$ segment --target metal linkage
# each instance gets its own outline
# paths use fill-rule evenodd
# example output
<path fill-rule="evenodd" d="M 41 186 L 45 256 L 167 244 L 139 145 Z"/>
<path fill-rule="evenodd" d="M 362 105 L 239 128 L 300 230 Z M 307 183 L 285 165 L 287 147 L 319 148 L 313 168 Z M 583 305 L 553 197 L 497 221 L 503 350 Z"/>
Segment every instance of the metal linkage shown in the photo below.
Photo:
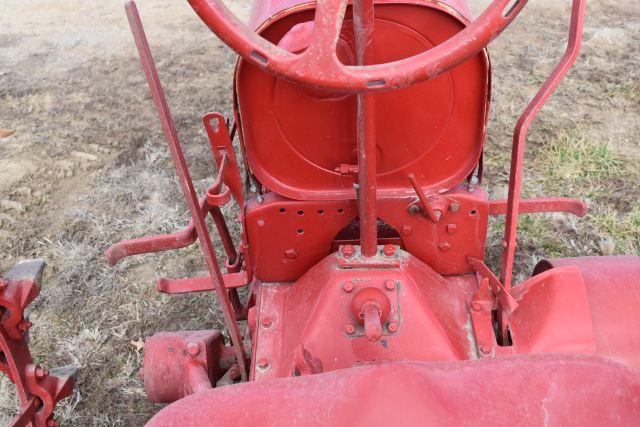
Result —
<path fill-rule="evenodd" d="M 203 249 L 205 259 L 210 276 L 218 295 L 225 321 L 238 362 L 242 379 L 247 380 L 247 358 L 231 299 L 225 288 L 224 276 L 220 269 L 213 245 L 206 226 L 205 217 L 201 208 L 179 140 L 146 37 L 135 2 L 127 1 L 125 8 L 130 25 L 154 102 L 161 120 L 162 126 L 174 163 L 192 219 L 198 239 Z"/>
<path fill-rule="evenodd" d="M 570 69 L 578 55 L 582 37 L 586 0 L 573 0 L 568 42 L 567 47 L 564 54 L 546 81 L 524 111 L 516 124 L 514 133 L 508 193 L 505 232 L 503 241 L 504 249 L 501 260 L 500 280 L 506 290 L 511 289 L 515 253 L 518 218 L 521 200 L 521 184 L 522 170 L 527 133 L 530 126 L 540 110 Z M 499 322 L 501 336 L 506 337 L 508 317 L 504 311 L 500 311 Z"/>
<path fill-rule="evenodd" d="M 10 424 L 13 427 L 32 425 L 38 427 L 54 427 L 58 425 L 53 416 L 56 403 L 72 393 L 77 367 L 56 368 L 50 371 L 34 363 L 28 347 L 28 331 L 31 326 L 24 309 L 39 295 L 45 263 L 42 259 L 24 261 L 17 263 L 0 281 L 0 369 L 15 384 L 20 401 L 20 411 Z"/>

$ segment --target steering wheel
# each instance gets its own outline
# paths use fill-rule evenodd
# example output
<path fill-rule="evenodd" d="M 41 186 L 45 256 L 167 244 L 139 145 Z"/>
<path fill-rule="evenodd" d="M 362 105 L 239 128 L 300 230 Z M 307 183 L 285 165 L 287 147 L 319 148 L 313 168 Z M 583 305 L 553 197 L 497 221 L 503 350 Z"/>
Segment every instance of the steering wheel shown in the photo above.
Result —
<path fill-rule="evenodd" d="M 316 5 L 312 44 L 300 54 L 291 53 L 265 40 L 245 25 L 219 0 L 188 0 L 194 10 L 205 24 L 225 43 L 238 53 L 243 59 L 276 76 L 316 89 L 343 92 L 368 92 L 400 88 L 433 78 L 448 71 L 476 54 L 501 33 L 521 11 L 529 0 L 494 0 L 479 17 L 450 39 L 422 53 L 397 61 L 373 65 L 343 65 L 336 56 L 336 48 L 348 0 L 318 0 Z"/>

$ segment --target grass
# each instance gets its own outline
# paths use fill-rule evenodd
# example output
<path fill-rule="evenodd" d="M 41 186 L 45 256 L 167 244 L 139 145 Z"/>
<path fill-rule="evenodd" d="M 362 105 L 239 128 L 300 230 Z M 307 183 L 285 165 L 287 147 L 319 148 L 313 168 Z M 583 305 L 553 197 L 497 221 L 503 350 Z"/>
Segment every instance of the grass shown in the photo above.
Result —
<path fill-rule="evenodd" d="M 600 212 L 595 213 L 589 217 L 599 234 L 605 238 L 606 246 L 603 252 L 620 253 L 635 255 L 640 255 L 640 201 L 636 200 L 632 205 L 628 212 L 620 212 L 615 210 L 610 207 L 605 208 Z"/>
<path fill-rule="evenodd" d="M 585 197 L 589 199 L 596 199 L 604 196 L 610 191 L 617 180 L 623 177 L 628 173 L 627 166 L 622 156 L 618 154 L 608 142 L 593 139 L 585 129 L 576 129 L 564 132 L 555 137 L 543 143 L 535 162 L 535 167 L 542 171 L 543 188 L 551 194 L 575 197 Z"/>

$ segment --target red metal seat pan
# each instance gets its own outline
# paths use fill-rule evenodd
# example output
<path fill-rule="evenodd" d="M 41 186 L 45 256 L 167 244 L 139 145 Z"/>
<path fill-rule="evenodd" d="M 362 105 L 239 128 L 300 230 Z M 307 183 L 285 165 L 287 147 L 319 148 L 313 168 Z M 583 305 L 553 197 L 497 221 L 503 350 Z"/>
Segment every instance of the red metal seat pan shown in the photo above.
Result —
<path fill-rule="evenodd" d="M 640 372 L 604 358 L 566 355 L 530 355 L 478 361 L 452 362 L 398 362 L 367 365 L 315 375 L 259 381 L 220 388 L 192 395 L 167 406 L 149 421 L 149 426 L 203 426 L 207 425 L 226 426 L 447 426 L 471 425 L 476 426 L 527 425 L 573 426 L 636 425 L 640 417 Z"/>

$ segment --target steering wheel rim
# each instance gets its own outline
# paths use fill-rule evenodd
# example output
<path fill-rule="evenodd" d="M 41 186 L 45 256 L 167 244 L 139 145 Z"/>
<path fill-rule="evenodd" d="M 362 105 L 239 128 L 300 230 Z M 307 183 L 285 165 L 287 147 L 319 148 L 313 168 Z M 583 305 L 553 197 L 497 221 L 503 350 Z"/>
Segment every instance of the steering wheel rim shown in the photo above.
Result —
<path fill-rule="evenodd" d="M 291 53 L 269 42 L 250 29 L 233 14 L 221 0 L 188 0 L 191 6 L 205 24 L 226 44 L 234 50 L 245 60 L 271 74 L 302 85 L 321 90 L 341 92 L 356 92 L 360 93 L 396 89 L 431 79 L 446 72 L 480 52 L 510 24 L 525 6 L 528 0 L 494 0 L 481 15 L 461 31 L 446 41 L 428 50 L 401 60 L 375 65 L 344 65 L 337 59 L 336 46 L 349 0 L 318 0 L 314 20 L 313 41 L 307 49 L 298 54 Z"/>

